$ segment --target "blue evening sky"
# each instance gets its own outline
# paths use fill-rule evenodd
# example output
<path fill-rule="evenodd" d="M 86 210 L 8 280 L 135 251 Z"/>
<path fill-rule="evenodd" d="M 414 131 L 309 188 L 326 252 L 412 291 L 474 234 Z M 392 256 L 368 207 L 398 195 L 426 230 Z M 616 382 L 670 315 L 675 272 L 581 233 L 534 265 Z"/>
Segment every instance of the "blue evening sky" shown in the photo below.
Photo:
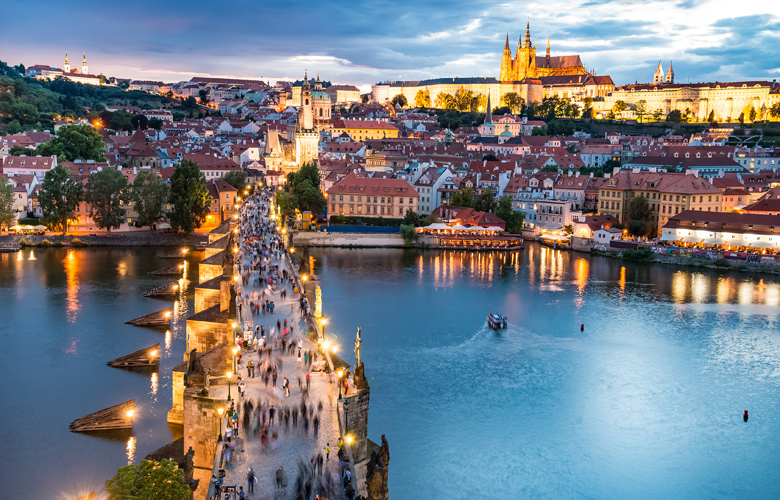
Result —
<path fill-rule="evenodd" d="M 513 52 L 529 18 L 537 54 L 543 55 L 548 34 L 551 38 L 552 55 L 580 54 L 587 68 L 611 76 L 617 85 L 650 80 L 660 59 L 666 69 L 672 60 L 677 81 L 719 81 L 780 78 L 780 0 L 534 0 L 478 1 L 448 0 L 416 1 L 411 0 L 293 1 L 240 0 L 169 2 L 146 0 L 108 2 L 104 0 L 8 0 L 2 8 L 4 21 L 0 36 L 0 60 L 15 64 L 48 64 L 61 68 L 66 50 L 72 63 L 80 64 L 83 52 L 87 54 L 90 72 L 126 78 L 180 81 L 197 74 L 270 80 L 300 78 L 306 69 L 334 82 L 366 86 L 386 79 L 420 79 L 438 77 L 497 76 L 507 31 Z"/>

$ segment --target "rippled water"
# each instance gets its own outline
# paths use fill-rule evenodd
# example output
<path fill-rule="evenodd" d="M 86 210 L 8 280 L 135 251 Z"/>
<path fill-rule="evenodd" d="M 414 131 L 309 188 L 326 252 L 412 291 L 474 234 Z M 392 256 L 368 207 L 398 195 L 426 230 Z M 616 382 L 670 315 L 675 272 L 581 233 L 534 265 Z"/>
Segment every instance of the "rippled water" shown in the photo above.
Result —
<path fill-rule="evenodd" d="M 99 491 L 120 466 L 139 460 L 152 451 L 180 436 L 182 430 L 166 425 L 166 415 L 171 406 L 171 368 L 181 362 L 184 349 L 185 319 L 191 312 L 191 303 L 186 294 L 176 303 L 143 297 L 143 292 L 172 281 L 176 278 L 150 276 L 147 272 L 180 263 L 180 260 L 158 259 L 155 254 L 170 250 L 149 248 L 51 249 L 25 249 L 15 254 L 0 254 L 0 360 L 6 378 L 0 410 L 0 447 L 3 463 L 0 472 L 5 491 L 0 498 L 70 499 L 90 491 Z M 136 399 L 133 433 L 109 433 L 79 434 L 69 432 L 69 423 L 75 419 L 130 399 Z M 106 366 L 106 362 L 159 342 L 161 346 L 160 371 L 116 369 Z M 171 331 L 134 327 L 123 321 L 173 306 Z M 189 281 L 184 279 L 182 289 L 188 289 Z M 191 264 L 187 269 L 187 277 L 193 272 Z"/>
<path fill-rule="evenodd" d="M 390 486 L 393 498 L 776 498 L 780 489 L 780 334 L 780 285 L 777 280 L 748 275 L 680 270 L 674 267 L 625 264 L 612 260 L 556 251 L 533 244 L 520 253 L 468 254 L 452 251 L 429 251 L 320 249 L 312 251 L 323 287 L 324 313 L 346 359 L 353 360 L 352 343 L 357 325 L 363 327 L 363 355 L 372 387 L 369 434 L 376 441 L 385 432 L 391 449 Z M 509 315 L 509 329 L 497 334 L 486 327 L 485 316 L 492 310 Z M 741 421 L 744 409 L 751 411 L 749 423 Z"/>

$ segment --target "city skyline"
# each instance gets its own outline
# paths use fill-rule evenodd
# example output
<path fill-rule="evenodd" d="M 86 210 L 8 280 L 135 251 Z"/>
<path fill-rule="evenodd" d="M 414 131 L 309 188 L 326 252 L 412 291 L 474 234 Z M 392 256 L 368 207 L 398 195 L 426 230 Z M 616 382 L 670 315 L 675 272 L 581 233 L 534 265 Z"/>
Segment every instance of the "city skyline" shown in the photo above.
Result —
<path fill-rule="evenodd" d="M 613 0 L 563 0 L 554 9 L 532 1 L 523 1 L 474 5 L 468 2 L 408 5 L 392 3 L 350 4 L 350 10 L 338 3 L 300 4 L 267 7 L 230 2 L 216 18 L 228 18 L 226 23 L 213 24 L 214 15 L 203 2 L 196 1 L 185 13 L 171 6 L 142 1 L 130 13 L 115 5 L 91 6 L 80 0 L 74 6 L 40 1 L 48 13 L 37 20 L 38 33 L 32 40 L 20 26 L 11 26 L 0 38 L 3 48 L 1 58 L 12 64 L 46 64 L 61 68 L 66 50 L 74 61 L 86 52 L 91 72 L 124 78 L 179 81 L 198 75 L 274 80 L 299 79 L 305 70 L 337 83 L 356 84 L 365 92 L 370 84 L 386 80 L 413 80 L 442 77 L 498 76 L 501 52 L 507 31 L 513 49 L 530 19 L 532 40 L 542 52 L 550 35 L 552 55 L 579 54 L 588 70 L 611 75 L 617 85 L 650 81 L 659 59 L 665 68 L 673 61 L 678 83 L 705 81 L 771 80 L 780 76 L 779 17 L 771 15 L 769 1 L 744 1 L 737 16 L 726 0 L 625 1 L 617 14 Z M 12 15 L 25 13 L 24 3 L 12 2 L 6 9 Z M 123 19 L 125 36 L 116 40 L 116 19 Z M 62 25 L 87 27 L 88 29 L 59 30 Z"/>

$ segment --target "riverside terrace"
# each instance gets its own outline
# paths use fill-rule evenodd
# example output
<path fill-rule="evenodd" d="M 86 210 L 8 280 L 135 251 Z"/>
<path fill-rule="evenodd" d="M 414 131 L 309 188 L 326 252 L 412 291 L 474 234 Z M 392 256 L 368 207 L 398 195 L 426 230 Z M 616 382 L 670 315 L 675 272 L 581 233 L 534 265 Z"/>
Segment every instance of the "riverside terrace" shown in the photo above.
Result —
<path fill-rule="evenodd" d="M 688 247 L 708 248 L 721 250 L 754 252 L 764 254 L 780 254 L 780 215 L 696 211 L 689 210 L 680 213 L 670 218 L 663 228 L 661 241 Z"/>

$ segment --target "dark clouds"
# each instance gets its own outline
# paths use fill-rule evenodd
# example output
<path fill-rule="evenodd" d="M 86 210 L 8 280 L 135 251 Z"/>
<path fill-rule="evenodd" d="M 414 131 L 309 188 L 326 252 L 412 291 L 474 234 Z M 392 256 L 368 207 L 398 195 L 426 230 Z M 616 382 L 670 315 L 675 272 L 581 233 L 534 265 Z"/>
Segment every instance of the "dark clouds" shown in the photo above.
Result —
<path fill-rule="evenodd" d="M 191 1 L 185 4 L 145 0 L 117 3 L 90 0 L 38 1 L 32 19 L 29 2 L 14 0 L 3 8 L 7 19 L 31 19 L 30 23 L 7 23 L 0 35 L 0 59 L 13 63 L 59 65 L 66 50 L 75 58 L 86 50 L 91 69 L 115 76 L 177 80 L 196 74 L 275 78 L 300 76 L 304 69 L 322 71 L 324 79 L 361 84 L 401 77 L 409 79 L 454 76 L 497 76 L 505 34 L 508 30 L 513 51 L 530 16 L 533 41 L 541 54 L 550 33 L 553 54 L 580 54 L 587 67 L 612 75 L 617 84 L 649 79 L 659 59 L 674 60 L 675 72 L 699 79 L 777 78 L 780 21 L 767 13 L 728 18 L 726 13 L 705 23 L 700 14 L 712 0 L 559 0 L 554 5 L 531 0 L 503 0 L 499 2 L 380 0 L 338 0 L 270 2 L 266 0 Z"/>

